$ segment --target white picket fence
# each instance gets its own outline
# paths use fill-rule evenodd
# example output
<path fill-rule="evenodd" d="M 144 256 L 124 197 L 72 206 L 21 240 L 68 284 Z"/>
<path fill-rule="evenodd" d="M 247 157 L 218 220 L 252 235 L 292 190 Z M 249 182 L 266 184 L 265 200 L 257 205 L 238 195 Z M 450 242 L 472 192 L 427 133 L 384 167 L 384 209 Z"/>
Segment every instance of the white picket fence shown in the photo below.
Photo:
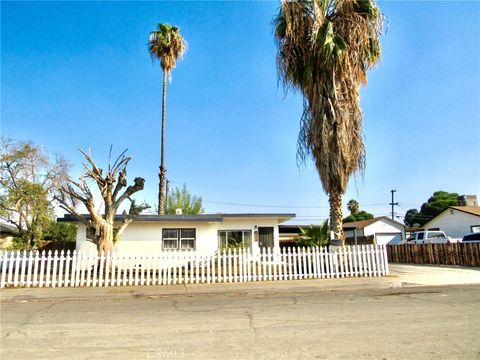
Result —
<path fill-rule="evenodd" d="M 0 287 L 98 287 L 140 285 L 156 285 L 242 282 L 351 277 L 363 277 L 384 276 L 389 274 L 389 270 L 385 246 L 360 245 L 348 246 L 329 252 L 324 248 L 313 247 L 272 251 L 267 249 L 258 253 L 253 253 L 244 249 L 217 253 L 206 256 L 193 253 L 167 252 L 158 255 L 144 254 L 109 253 L 100 255 L 73 251 L 48 253 L 35 251 L 4 251 L 0 253 Z"/>

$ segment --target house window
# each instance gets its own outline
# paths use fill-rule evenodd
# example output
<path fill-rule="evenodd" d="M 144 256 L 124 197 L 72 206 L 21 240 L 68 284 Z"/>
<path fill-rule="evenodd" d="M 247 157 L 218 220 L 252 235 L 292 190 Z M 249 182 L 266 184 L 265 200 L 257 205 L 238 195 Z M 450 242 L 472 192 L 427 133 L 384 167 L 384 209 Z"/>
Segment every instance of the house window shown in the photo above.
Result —
<path fill-rule="evenodd" d="M 162 244 L 163 250 L 195 250 L 196 242 L 196 229 L 162 229 Z"/>
<path fill-rule="evenodd" d="M 219 230 L 218 233 L 219 247 L 220 249 L 235 248 L 245 248 L 250 249 L 252 244 L 252 234 L 251 230 Z"/>
<path fill-rule="evenodd" d="M 473 225 L 475 226 L 471 226 L 471 231 L 472 233 L 479 232 L 480 232 L 480 225 Z"/>

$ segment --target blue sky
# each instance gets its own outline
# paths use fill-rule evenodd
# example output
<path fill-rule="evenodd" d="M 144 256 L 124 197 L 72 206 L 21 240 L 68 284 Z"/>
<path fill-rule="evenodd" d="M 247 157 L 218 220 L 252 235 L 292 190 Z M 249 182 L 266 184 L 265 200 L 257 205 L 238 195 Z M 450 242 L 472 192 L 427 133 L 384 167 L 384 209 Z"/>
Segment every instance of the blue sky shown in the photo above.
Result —
<path fill-rule="evenodd" d="M 166 166 L 168 177 L 176 187 L 186 183 L 193 194 L 202 195 L 206 212 L 296 212 L 301 223 L 319 222 L 328 216 L 328 201 L 312 163 L 298 169 L 296 162 L 296 143 L 302 106 L 301 96 L 289 93 L 285 98 L 282 88 L 277 86 L 275 59 L 276 52 L 271 22 L 280 2 L 1 2 L 1 134 L 12 138 L 33 141 L 53 152 L 61 152 L 74 164 L 71 175 L 78 176 L 81 171 L 81 156 L 77 148 L 90 149 L 98 163 L 105 164 L 110 143 L 118 153 L 127 147 L 133 158 L 129 170 L 129 177 L 141 176 L 146 179 L 146 189 L 136 197 L 154 205 L 157 197 L 161 115 L 162 73 L 157 63 L 152 63 L 147 51 L 148 35 L 158 22 L 168 22 L 179 26 L 188 44 L 188 51 L 173 73 L 167 96 Z M 418 208 L 436 190 L 480 195 L 480 2 L 386 1 L 378 3 L 387 18 L 387 31 L 383 38 L 383 61 L 370 73 L 368 86 L 362 90 L 367 164 L 363 179 L 352 179 L 344 199 L 356 198 L 363 209 L 378 215 L 389 215 L 390 189 L 396 189 L 397 212 L 401 219 L 408 208 Z"/>

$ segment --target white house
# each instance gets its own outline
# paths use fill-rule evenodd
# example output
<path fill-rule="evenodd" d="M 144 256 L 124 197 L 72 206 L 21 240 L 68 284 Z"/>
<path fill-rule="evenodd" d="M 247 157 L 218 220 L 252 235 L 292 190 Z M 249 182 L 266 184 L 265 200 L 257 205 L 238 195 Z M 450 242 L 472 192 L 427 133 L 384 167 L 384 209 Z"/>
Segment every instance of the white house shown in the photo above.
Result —
<path fill-rule="evenodd" d="M 139 215 L 125 230 L 120 241 L 114 246 L 118 252 L 141 253 L 159 253 L 167 251 L 193 252 L 200 255 L 209 255 L 230 245 L 240 244 L 256 253 L 261 247 L 279 248 L 279 224 L 293 218 L 296 214 L 251 214 L 210 214 L 188 215 Z M 66 215 L 57 221 L 76 223 L 78 227 L 77 231 L 76 250 L 95 250 L 94 244 L 87 240 L 86 227 L 70 215 Z M 116 220 L 121 221 L 123 216 L 118 215 Z"/>
<path fill-rule="evenodd" d="M 373 236 L 376 244 L 378 245 L 393 244 L 397 243 L 405 238 L 405 226 L 402 224 L 387 217 L 378 217 L 376 218 L 352 222 L 344 223 L 343 227 L 346 238 L 353 238 Z"/>
<path fill-rule="evenodd" d="M 451 206 L 422 226 L 426 230 L 440 230 L 445 232 L 447 236 L 455 238 L 461 238 L 465 235 L 474 232 L 480 232 L 480 206 Z"/>

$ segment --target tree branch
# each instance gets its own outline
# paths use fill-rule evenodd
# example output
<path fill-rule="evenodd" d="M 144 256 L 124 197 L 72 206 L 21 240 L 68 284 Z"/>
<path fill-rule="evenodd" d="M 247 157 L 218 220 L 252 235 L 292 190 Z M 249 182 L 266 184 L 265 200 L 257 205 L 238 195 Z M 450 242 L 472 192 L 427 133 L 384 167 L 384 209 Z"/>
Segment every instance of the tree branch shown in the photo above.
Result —
<path fill-rule="evenodd" d="M 114 242 L 118 241 L 121 237 L 126 227 L 143 211 L 151 207 L 147 203 L 143 203 L 137 206 L 134 199 L 128 198 L 131 202 L 128 214 L 124 213 L 123 215 L 124 217 L 121 224 L 116 230 L 117 230 L 114 238 Z"/>
<path fill-rule="evenodd" d="M 128 198 L 135 193 L 139 191 L 143 190 L 145 181 L 143 178 L 137 177 L 134 180 L 134 184 L 133 186 L 129 186 L 125 191 L 116 201 L 116 207 L 118 208 L 122 202 Z"/>

